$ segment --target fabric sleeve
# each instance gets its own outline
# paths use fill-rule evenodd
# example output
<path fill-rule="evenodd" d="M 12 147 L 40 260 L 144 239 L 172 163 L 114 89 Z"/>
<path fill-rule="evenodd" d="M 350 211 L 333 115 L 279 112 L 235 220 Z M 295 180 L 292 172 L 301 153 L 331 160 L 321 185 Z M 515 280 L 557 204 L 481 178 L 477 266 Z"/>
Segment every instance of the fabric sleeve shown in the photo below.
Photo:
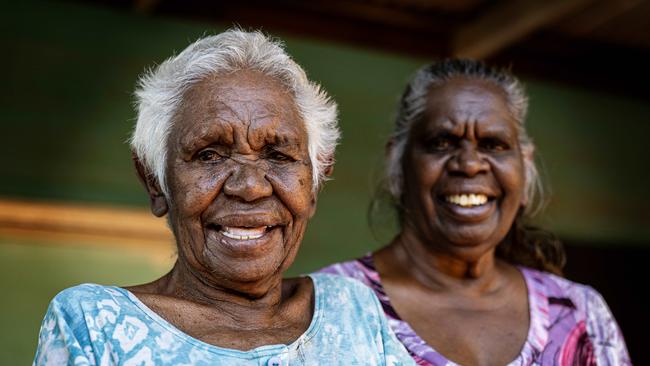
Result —
<path fill-rule="evenodd" d="M 374 308 L 377 312 L 380 325 L 378 337 L 381 340 L 380 343 L 383 349 L 383 356 L 385 366 L 397 366 L 416 365 L 414 361 L 402 343 L 397 338 L 390 327 L 384 313 L 380 303 L 376 296 L 373 293 L 371 297 L 373 300 Z"/>
<path fill-rule="evenodd" d="M 594 347 L 594 354 L 597 366 L 624 365 L 632 365 L 629 356 L 622 333 L 608 306 L 602 296 L 591 287 L 587 299 L 587 319 L 586 324 L 587 332 L 591 340 Z"/>
<path fill-rule="evenodd" d="M 33 364 L 34 366 L 65 365 L 95 365 L 95 361 L 93 357 L 88 357 L 84 351 L 80 342 L 68 321 L 69 318 L 57 302 L 54 299 L 50 304 L 41 326 L 39 334 L 38 344 Z M 86 347 L 91 353 L 90 347 Z"/>

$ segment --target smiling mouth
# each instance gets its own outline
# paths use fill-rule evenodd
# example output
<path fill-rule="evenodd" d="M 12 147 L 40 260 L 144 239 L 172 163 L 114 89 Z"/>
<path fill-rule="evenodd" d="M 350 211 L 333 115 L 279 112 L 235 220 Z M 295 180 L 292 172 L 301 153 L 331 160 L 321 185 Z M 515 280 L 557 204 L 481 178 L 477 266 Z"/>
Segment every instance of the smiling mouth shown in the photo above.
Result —
<path fill-rule="evenodd" d="M 490 199 L 487 195 L 481 194 L 464 194 L 458 194 L 448 195 L 444 196 L 444 200 L 449 203 L 462 207 L 473 207 L 485 205 Z"/>
<path fill-rule="evenodd" d="M 211 229 L 228 238 L 235 240 L 252 240 L 261 238 L 277 226 L 270 225 L 254 227 L 242 227 L 234 226 L 216 225 L 212 224 L 214 225 L 210 225 Z"/>
<path fill-rule="evenodd" d="M 241 227 L 221 226 L 219 232 L 223 235 L 229 238 L 237 240 L 245 240 L 256 239 L 260 238 L 273 228 L 273 226 L 247 227 Z"/>

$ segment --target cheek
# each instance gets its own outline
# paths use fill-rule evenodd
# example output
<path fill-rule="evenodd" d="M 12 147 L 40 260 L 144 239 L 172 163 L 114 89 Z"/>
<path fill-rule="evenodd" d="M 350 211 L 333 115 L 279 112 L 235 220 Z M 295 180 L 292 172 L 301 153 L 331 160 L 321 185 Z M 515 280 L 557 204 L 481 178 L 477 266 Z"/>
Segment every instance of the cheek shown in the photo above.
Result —
<path fill-rule="evenodd" d="M 523 163 L 519 157 L 510 157 L 508 158 L 499 160 L 495 164 L 495 174 L 505 193 L 512 197 L 514 202 L 515 199 L 518 205 L 521 198 L 522 198 L 525 186 L 525 175 Z"/>
<path fill-rule="evenodd" d="M 280 199 L 293 215 L 299 217 L 310 216 L 313 205 L 314 197 L 312 191 L 312 173 L 310 165 L 305 165 L 299 162 L 294 164 L 288 164 L 276 167 L 271 167 L 267 173 L 267 177 L 273 186 L 274 194 Z"/>
<path fill-rule="evenodd" d="M 173 200 L 178 212 L 182 217 L 195 216 L 200 215 L 210 204 L 216 197 L 230 172 L 229 166 L 214 166 L 189 167 L 176 169 L 176 174 L 170 175 L 170 182 Z"/>
<path fill-rule="evenodd" d="M 410 184 L 413 192 L 422 192 L 425 194 L 430 194 L 441 175 L 444 169 L 445 160 L 443 159 L 434 157 L 430 154 L 419 154 L 412 158 L 410 164 L 406 166 L 407 170 L 406 176 L 410 175 L 412 183 Z"/>

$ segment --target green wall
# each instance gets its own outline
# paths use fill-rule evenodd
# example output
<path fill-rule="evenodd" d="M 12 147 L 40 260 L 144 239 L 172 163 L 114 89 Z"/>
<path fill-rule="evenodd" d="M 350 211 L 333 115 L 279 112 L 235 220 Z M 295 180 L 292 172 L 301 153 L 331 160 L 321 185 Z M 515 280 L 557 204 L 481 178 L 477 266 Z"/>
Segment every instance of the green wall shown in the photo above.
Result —
<path fill-rule="evenodd" d="M 0 196 L 65 201 L 86 201 L 146 207 L 146 200 L 132 169 L 126 141 L 134 118 L 131 95 L 137 75 L 202 35 L 223 30 L 222 26 L 129 14 L 86 5 L 28 0 L 6 4 L 0 15 L 3 79 L 0 131 Z M 525 79 L 531 98 L 529 129 L 543 159 L 553 192 L 550 206 L 540 221 L 565 237 L 593 241 L 649 243 L 650 236 L 649 198 L 645 193 L 650 182 L 644 142 L 649 133 L 650 106 L 646 102 L 538 81 Z M 320 198 L 318 211 L 309 228 L 299 257 L 291 273 L 300 273 L 369 251 L 390 238 L 390 230 L 381 230 L 376 240 L 367 225 L 366 214 L 396 102 L 409 76 L 427 60 L 411 58 L 314 40 L 282 36 L 291 55 L 339 102 L 343 140 L 338 150 L 334 180 L 328 183 Z M 16 335 L 6 332 L 0 343 L 0 364 L 27 364 L 32 356 L 38 324 L 52 295 L 65 286 L 82 282 L 126 284 L 151 279 L 164 271 L 141 257 L 121 257 L 109 250 L 80 243 L 62 248 L 2 239 L 0 243 L 0 289 L 14 300 L 1 300 L 0 329 L 16 329 Z"/>

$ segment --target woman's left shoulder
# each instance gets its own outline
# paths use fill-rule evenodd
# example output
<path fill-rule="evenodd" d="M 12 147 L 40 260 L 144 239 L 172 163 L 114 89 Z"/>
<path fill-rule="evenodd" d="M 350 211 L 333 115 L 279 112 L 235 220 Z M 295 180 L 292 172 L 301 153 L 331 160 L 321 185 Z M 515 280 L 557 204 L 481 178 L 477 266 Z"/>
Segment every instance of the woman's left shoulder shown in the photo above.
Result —
<path fill-rule="evenodd" d="M 310 277 L 314 280 L 314 285 L 318 291 L 330 297 L 334 294 L 339 294 L 337 296 L 352 297 L 351 301 L 366 301 L 374 298 L 374 295 L 368 287 L 356 279 L 343 275 L 328 273 L 318 272 L 310 274 Z M 346 302 L 351 300 L 349 299 L 345 299 Z"/>
<path fill-rule="evenodd" d="M 316 300 L 324 311 L 333 314 L 340 314 L 345 311 L 348 316 L 355 317 L 380 317 L 382 312 L 381 307 L 377 299 L 372 290 L 357 280 L 344 276 L 325 273 L 315 273 L 309 275 L 313 279 L 316 296 Z"/>
<path fill-rule="evenodd" d="M 575 345 L 588 339 L 592 349 L 588 352 L 598 365 L 630 365 L 629 356 L 622 333 L 613 315 L 601 294 L 590 286 L 578 283 L 553 274 L 523 267 L 519 267 L 527 283 L 530 299 L 549 317 L 548 321 L 552 324 L 551 335 L 562 338 L 561 334 L 565 335 L 568 341 L 563 348 L 567 345 Z M 568 329 L 569 333 L 565 333 Z M 574 349 L 570 347 L 566 349 Z"/>
<path fill-rule="evenodd" d="M 585 311 L 592 307 L 605 303 L 603 298 L 597 290 L 588 285 L 572 281 L 560 276 L 547 272 L 537 270 L 526 267 L 520 267 L 529 288 L 529 290 L 540 290 L 536 293 L 544 294 L 548 298 L 550 303 L 559 302 L 564 302 L 578 310 Z"/>
<path fill-rule="evenodd" d="M 322 317 L 322 324 L 323 336 L 328 339 L 340 339 L 346 341 L 339 345 L 340 351 L 360 355 L 365 355 L 366 360 L 362 364 L 393 365 L 414 365 L 413 360 L 404 347 L 397 339 L 390 329 L 379 301 L 371 289 L 359 281 L 346 276 L 326 273 L 314 273 L 309 275 L 313 279 L 316 296 L 317 310 L 315 316 Z M 353 362 L 348 364 L 358 364 Z"/>

